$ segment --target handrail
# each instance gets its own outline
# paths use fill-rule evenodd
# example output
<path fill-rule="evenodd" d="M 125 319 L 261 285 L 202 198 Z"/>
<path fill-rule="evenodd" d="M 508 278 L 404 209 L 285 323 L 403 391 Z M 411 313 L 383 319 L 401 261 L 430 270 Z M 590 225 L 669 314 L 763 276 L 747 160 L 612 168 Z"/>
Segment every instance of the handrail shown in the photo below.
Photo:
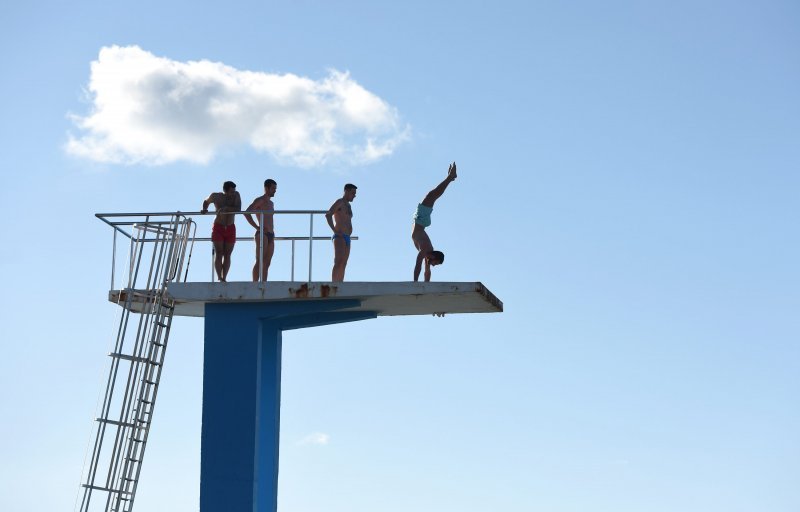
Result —
<path fill-rule="evenodd" d="M 164 216 L 181 215 L 185 216 L 194 215 L 217 215 L 217 212 L 210 210 L 204 213 L 201 211 L 187 212 L 183 211 L 167 212 L 146 212 L 124 213 L 96 213 L 95 216 L 99 218 L 108 217 L 143 216 Z M 225 215 L 268 213 L 281 214 L 325 214 L 328 210 L 251 210 L 249 211 L 219 212 Z"/>
<path fill-rule="evenodd" d="M 204 213 L 200 211 L 148 212 L 113 212 L 95 213 L 96 217 L 114 229 L 114 235 L 112 253 L 111 283 L 113 290 L 114 284 L 117 249 L 117 233 L 122 234 L 133 242 L 154 243 L 154 239 L 136 237 L 135 231 L 144 227 L 146 231 L 168 229 L 163 226 L 172 226 L 176 220 L 181 218 L 195 224 L 192 235 L 187 237 L 187 241 L 196 242 L 212 242 L 212 237 L 198 237 L 196 223 L 192 217 L 199 216 L 236 215 L 253 215 L 259 217 L 259 225 L 264 226 L 264 215 L 309 215 L 309 231 L 307 236 L 277 236 L 272 240 L 279 241 L 290 241 L 292 246 L 291 251 L 291 278 L 294 282 L 295 258 L 295 241 L 308 241 L 309 245 L 308 255 L 308 283 L 312 280 L 313 242 L 330 240 L 331 236 L 314 236 L 314 215 L 325 215 L 328 210 L 260 210 L 225 212 L 208 211 Z M 264 235 L 265 231 L 261 230 L 260 251 L 258 255 L 258 278 L 259 282 L 263 281 Z M 255 242 L 253 236 L 235 237 L 236 241 Z M 214 266 L 214 250 L 212 245 L 212 266 L 211 281 L 215 281 Z M 358 240 L 359 236 L 351 236 L 351 240 Z M 169 219 L 159 219 L 159 217 L 169 217 Z M 142 216 L 143 219 L 130 219 Z"/>

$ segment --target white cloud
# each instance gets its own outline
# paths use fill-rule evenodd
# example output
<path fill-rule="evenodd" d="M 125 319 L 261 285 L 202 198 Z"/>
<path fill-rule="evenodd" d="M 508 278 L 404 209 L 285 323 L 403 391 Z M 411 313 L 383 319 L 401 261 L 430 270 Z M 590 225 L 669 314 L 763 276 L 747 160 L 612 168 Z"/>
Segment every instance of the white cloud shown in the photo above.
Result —
<path fill-rule="evenodd" d="M 291 74 L 274 74 L 239 70 L 221 63 L 206 61 L 180 62 L 156 56 L 135 46 L 102 48 L 96 61 L 92 62 L 89 89 L 93 106 L 88 116 L 71 116 L 80 133 L 70 135 L 65 149 L 71 154 L 101 162 L 160 165 L 182 160 L 206 165 L 221 148 L 247 145 L 270 154 L 281 163 L 303 167 L 334 163 L 355 165 L 373 162 L 392 153 L 409 136 L 410 128 L 402 123 L 395 108 L 354 81 L 348 73 L 331 70 L 326 78 L 317 81 Z"/>
<path fill-rule="evenodd" d="M 297 443 L 300 445 L 326 445 L 329 443 L 330 437 L 328 434 L 316 432 L 309 435 L 302 439 Z"/>

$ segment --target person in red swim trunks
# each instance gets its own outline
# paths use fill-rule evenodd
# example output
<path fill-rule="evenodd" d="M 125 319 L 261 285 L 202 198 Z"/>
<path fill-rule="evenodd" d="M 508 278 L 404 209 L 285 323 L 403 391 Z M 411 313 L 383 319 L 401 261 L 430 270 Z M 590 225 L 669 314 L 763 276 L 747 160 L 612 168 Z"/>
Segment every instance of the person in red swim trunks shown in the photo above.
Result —
<path fill-rule="evenodd" d="M 202 213 L 208 213 L 209 205 L 214 204 L 216 213 L 211 236 L 215 251 L 215 268 L 219 282 L 226 282 L 227 275 L 230 268 L 231 256 L 236 239 L 236 231 L 234 221 L 235 214 L 225 212 L 241 212 L 241 198 L 236 189 L 235 182 L 227 181 L 223 185 L 223 192 L 211 193 L 203 202 Z"/>

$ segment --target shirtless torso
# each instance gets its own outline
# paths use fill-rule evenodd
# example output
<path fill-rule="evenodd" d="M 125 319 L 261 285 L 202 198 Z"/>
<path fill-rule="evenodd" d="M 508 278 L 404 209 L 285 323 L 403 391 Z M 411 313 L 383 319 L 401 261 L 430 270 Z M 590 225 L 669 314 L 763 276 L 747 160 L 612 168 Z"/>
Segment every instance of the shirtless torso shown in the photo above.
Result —
<path fill-rule="evenodd" d="M 274 204 L 269 195 L 265 194 L 255 199 L 251 205 L 247 209 L 248 212 L 255 212 L 264 211 L 263 218 L 263 227 L 265 232 L 274 233 L 274 214 L 265 212 L 274 212 Z M 257 230 L 261 228 L 259 220 L 262 216 L 259 214 L 244 214 L 249 223 Z M 256 220 L 253 219 L 254 216 Z"/>
<path fill-rule="evenodd" d="M 331 208 L 333 212 L 334 232 L 347 235 L 351 235 L 353 230 L 352 225 L 352 219 L 353 215 L 352 208 L 349 202 L 343 198 L 341 198 L 334 203 Z"/>
<path fill-rule="evenodd" d="M 239 193 L 228 194 L 220 192 L 210 194 L 206 201 L 210 204 L 214 204 L 216 211 L 216 215 L 214 223 L 224 226 L 234 224 L 235 216 L 232 214 L 223 212 L 235 212 L 241 210 L 241 199 Z"/>

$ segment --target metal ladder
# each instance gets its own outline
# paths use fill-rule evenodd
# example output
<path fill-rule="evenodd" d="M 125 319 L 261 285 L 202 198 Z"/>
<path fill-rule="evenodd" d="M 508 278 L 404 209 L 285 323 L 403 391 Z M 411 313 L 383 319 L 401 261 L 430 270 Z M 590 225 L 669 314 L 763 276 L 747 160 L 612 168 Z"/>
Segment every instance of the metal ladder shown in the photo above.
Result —
<path fill-rule="evenodd" d="M 123 308 L 114 346 L 104 395 L 94 429 L 94 443 L 82 481 L 80 512 L 103 510 L 109 512 L 131 512 L 135 498 L 161 377 L 175 305 L 166 292 L 168 283 L 186 280 L 194 237 L 189 234 L 196 226 L 192 220 L 177 213 L 167 220 L 145 218 L 144 222 L 133 224 L 130 249 L 130 264 L 127 287 L 120 294 L 120 304 Z"/>

